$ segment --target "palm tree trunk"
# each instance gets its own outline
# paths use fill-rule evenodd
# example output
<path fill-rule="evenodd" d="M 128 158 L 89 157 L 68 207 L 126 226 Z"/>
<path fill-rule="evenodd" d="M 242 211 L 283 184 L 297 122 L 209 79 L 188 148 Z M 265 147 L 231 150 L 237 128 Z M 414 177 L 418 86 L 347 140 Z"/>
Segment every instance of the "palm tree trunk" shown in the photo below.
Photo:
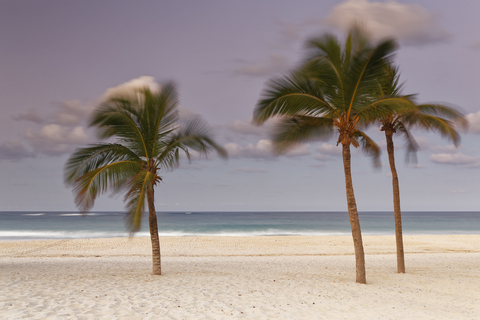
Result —
<path fill-rule="evenodd" d="M 154 190 L 152 185 L 147 191 L 147 197 L 149 213 L 149 225 L 152 247 L 153 271 L 153 275 L 161 275 L 161 260 L 159 239 L 158 232 L 157 218 L 155 209 L 154 200 Z"/>
<path fill-rule="evenodd" d="M 397 262 L 397 273 L 405 273 L 404 249 L 403 245 L 402 224 L 400 202 L 400 196 L 398 176 L 396 170 L 394 154 L 393 133 L 385 131 L 387 145 L 387 149 L 392 176 L 393 192 L 394 212 L 395 228 L 396 240 Z"/>
<path fill-rule="evenodd" d="M 352 233 L 355 251 L 356 269 L 356 282 L 359 283 L 366 284 L 365 259 L 362 238 L 359 220 L 354 193 L 351 172 L 351 161 L 350 144 L 342 144 L 342 148 L 344 167 L 348 210 Z"/>

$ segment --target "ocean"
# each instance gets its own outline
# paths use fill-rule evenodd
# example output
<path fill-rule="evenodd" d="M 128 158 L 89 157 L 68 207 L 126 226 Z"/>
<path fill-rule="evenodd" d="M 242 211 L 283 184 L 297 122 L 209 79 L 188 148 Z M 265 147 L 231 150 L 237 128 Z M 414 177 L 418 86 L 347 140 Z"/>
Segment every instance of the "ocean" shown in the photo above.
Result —
<path fill-rule="evenodd" d="M 348 212 L 158 212 L 159 236 L 263 236 L 284 235 L 288 236 L 303 235 L 315 236 L 320 235 L 351 235 Z M 93 212 L 85 215 L 77 212 L 0 212 L 0 241 L 54 239 L 128 237 L 130 233 L 126 226 L 125 212 Z M 425 234 L 480 234 L 480 212 L 410 212 L 402 212 L 404 235 Z M 362 235 L 394 235 L 393 212 L 359 212 Z M 145 215 L 140 231 L 133 236 L 149 236 L 148 220 Z"/>

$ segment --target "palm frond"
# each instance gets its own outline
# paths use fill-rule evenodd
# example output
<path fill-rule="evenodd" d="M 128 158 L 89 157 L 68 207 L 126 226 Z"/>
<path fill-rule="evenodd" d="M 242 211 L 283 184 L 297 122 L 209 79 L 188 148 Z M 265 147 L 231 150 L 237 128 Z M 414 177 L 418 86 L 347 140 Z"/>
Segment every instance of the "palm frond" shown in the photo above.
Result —
<path fill-rule="evenodd" d="M 75 153 L 71 155 L 66 164 L 64 170 L 65 183 L 68 185 L 74 184 L 77 179 L 89 172 L 97 169 L 113 162 L 122 161 L 131 161 L 141 163 L 141 159 L 133 152 L 125 146 L 118 144 L 96 144 L 86 148 L 78 149 Z"/>
<path fill-rule="evenodd" d="M 397 48 L 395 41 L 391 40 L 385 40 L 372 49 L 366 48 L 352 57 L 349 71 L 345 75 L 346 78 L 345 83 L 346 98 L 349 102 L 347 113 L 350 114 L 359 112 L 362 108 L 367 105 L 376 89 L 378 86 L 378 79 L 384 75 L 385 65 L 388 64 L 393 54 Z M 356 111 L 357 108 L 361 109 Z"/>
<path fill-rule="evenodd" d="M 468 122 L 465 117 L 465 115 L 454 107 L 452 107 L 440 104 L 421 104 L 417 106 L 418 111 L 423 114 L 426 114 L 449 120 L 452 120 L 455 126 L 465 130 L 468 128 Z"/>
<path fill-rule="evenodd" d="M 367 135 L 364 132 L 360 131 L 355 131 L 353 134 L 353 138 L 354 138 L 358 141 L 363 152 L 368 156 L 372 158 L 373 163 L 374 167 L 378 168 L 381 166 L 380 157 L 381 151 L 378 145 Z"/>
<path fill-rule="evenodd" d="M 140 101 L 144 98 L 142 94 L 136 91 L 135 100 L 128 100 L 129 95 L 132 96 L 132 94 L 121 96 L 116 96 L 111 98 L 96 109 L 92 115 L 90 126 L 95 126 L 97 129 L 97 134 L 100 139 L 104 139 L 113 137 L 117 137 L 125 145 L 140 156 L 149 158 L 147 142 L 141 129 L 139 121 L 142 109 L 139 105 Z"/>
<path fill-rule="evenodd" d="M 369 123 L 373 122 L 396 113 L 402 113 L 411 112 L 415 110 L 415 106 L 412 102 L 408 97 L 383 97 L 383 96 L 373 101 L 361 109 L 356 115 L 360 120 L 359 124 L 363 125 Z"/>
<path fill-rule="evenodd" d="M 158 93 L 153 93 L 147 88 L 142 89 L 141 93 L 144 95 L 144 104 L 141 108 L 141 116 L 139 119 L 139 128 L 144 135 L 147 147 L 151 156 L 156 156 L 158 152 L 158 148 L 157 143 L 170 134 L 175 128 L 175 124 L 178 120 L 178 112 L 177 108 L 178 102 L 178 94 L 172 81 L 162 85 L 162 90 Z"/>
<path fill-rule="evenodd" d="M 139 230 L 141 223 L 141 221 L 145 206 L 145 199 L 147 195 L 148 188 L 152 187 L 153 184 L 156 178 L 154 173 L 144 170 L 142 170 L 130 180 L 127 186 L 129 190 L 125 197 L 125 200 L 128 211 L 128 215 L 129 227 L 132 232 L 135 232 Z"/>
<path fill-rule="evenodd" d="M 333 120 L 330 118 L 299 116 L 291 117 L 284 118 L 276 124 L 272 134 L 272 138 L 274 151 L 278 154 L 285 152 L 292 146 L 304 142 L 324 139 L 325 140 L 329 138 L 333 135 Z"/>
<path fill-rule="evenodd" d="M 179 119 L 178 114 L 177 105 L 178 107 L 178 94 L 175 87 L 174 83 L 169 82 L 162 86 L 162 90 L 158 98 L 158 103 L 159 107 L 155 108 L 159 110 L 155 114 L 155 127 L 154 132 L 161 137 L 169 133 Z M 158 135 L 156 138 L 158 141 L 159 139 Z"/>
<path fill-rule="evenodd" d="M 426 114 L 420 113 L 413 114 L 407 115 L 403 117 L 404 122 L 410 126 L 418 128 L 429 131 L 438 132 L 442 137 L 447 139 L 453 142 L 457 146 L 460 142 L 460 135 L 455 129 L 454 123 L 450 120 Z"/>
<path fill-rule="evenodd" d="M 255 109 L 253 119 L 255 123 L 260 124 L 264 122 L 268 119 L 275 116 L 293 116 L 297 115 L 316 116 L 323 116 L 335 114 L 336 110 L 325 100 L 321 92 L 319 91 L 314 82 L 298 73 L 296 74 L 293 73 L 283 77 L 274 78 L 266 83 L 266 89 L 263 91 L 262 96 Z"/>
<path fill-rule="evenodd" d="M 162 145 L 161 152 L 157 158 L 157 165 L 171 169 L 179 165 L 179 149 L 183 150 L 189 158 L 189 149 L 195 150 L 201 154 L 206 155 L 211 151 L 216 151 L 221 158 L 227 158 L 228 155 L 225 149 L 219 145 L 212 139 L 212 135 L 210 127 L 206 123 L 200 116 L 194 116 L 188 119 L 185 119 L 178 129 L 172 133 Z"/>
<path fill-rule="evenodd" d="M 417 161 L 416 153 L 419 149 L 418 143 L 416 141 L 402 121 L 397 121 L 395 124 L 394 128 L 397 134 L 398 134 L 402 135 L 405 141 L 406 150 L 405 157 L 405 161 L 407 164 L 411 162 L 416 163 Z"/>
<path fill-rule="evenodd" d="M 134 161 L 124 160 L 110 163 L 90 171 L 81 176 L 72 183 L 74 194 L 76 194 L 75 203 L 83 211 L 87 211 L 92 207 L 95 200 L 98 195 L 110 190 L 117 192 L 123 189 L 129 180 L 141 170 L 141 167 L 138 162 Z"/>
<path fill-rule="evenodd" d="M 325 95 L 325 100 L 336 101 L 340 101 L 345 100 L 342 80 L 344 64 L 346 58 L 338 41 L 333 35 L 328 34 L 319 38 L 315 38 L 308 41 L 306 46 L 307 50 L 306 54 L 306 58 L 299 72 L 308 78 L 316 82 L 319 90 Z"/>

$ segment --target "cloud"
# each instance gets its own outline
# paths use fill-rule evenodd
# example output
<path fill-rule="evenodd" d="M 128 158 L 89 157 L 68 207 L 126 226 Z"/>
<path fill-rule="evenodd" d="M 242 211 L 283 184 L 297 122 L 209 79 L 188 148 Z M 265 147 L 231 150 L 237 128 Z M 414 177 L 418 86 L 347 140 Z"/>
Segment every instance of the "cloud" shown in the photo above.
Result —
<path fill-rule="evenodd" d="M 34 154 L 26 149 L 21 143 L 21 142 L 17 140 L 14 140 L 10 141 L 6 141 L 1 144 L 0 145 L 0 159 L 11 160 L 18 160 L 26 158 L 33 158 Z"/>
<path fill-rule="evenodd" d="M 272 159 L 277 157 L 273 151 L 272 142 L 267 139 L 260 139 L 256 144 L 250 143 L 243 145 L 231 142 L 224 145 L 224 147 L 228 153 L 231 158 L 245 158 L 268 159 Z M 306 155 L 310 154 L 309 148 L 309 144 L 300 144 L 289 151 L 284 154 L 284 156 L 291 157 L 297 157 Z"/>
<path fill-rule="evenodd" d="M 452 154 L 457 153 L 458 150 L 456 146 L 455 148 L 455 145 L 451 145 L 443 146 L 439 145 L 437 146 L 433 146 L 428 149 L 432 150 L 433 152 L 447 154 Z"/>
<path fill-rule="evenodd" d="M 441 153 L 437 154 L 433 154 L 430 156 L 430 160 L 435 163 L 441 164 L 456 165 L 465 165 L 476 166 L 480 160 L 480 157 L 474 157 L 470 156 L 460 153 L 450 154 L 452 153 Z"/>
<path fill-rule="evenodd" d="M 57 124 L 44 125 L 38 133 L 28 129 L 25 135 L 27 140 L 38 153 L 55 156 L 70 152 L 76 149 L 79 145 L 83 145 L 87 143 L 89 139 L 85 132 L 83 127 L 79 126 L 72 128 L 61 126 Z"/>
<path fill-rule="evenodd" d="M 266 129 L 266 126 L 258 126 L 254 125 L 250 122 L 245 121 L 241 120 L 236 120 L 232 122 L 231 122 L 227 125 L 227 129 L 228 129 L 233 132 L 242 134 L 247 135 L 262 136 L 266 134 L 268 129 Z"/>
<path fill-rule="evenodd" d="M 480 134 L 480 111 L 479 111 L 475 113 L 471 113 L 466 116 L 466 118 L 469 124 L 469 131 L 478 134 Z"/>
<path fill-rule="evenodd" d="M 232 71 L 237 74 L 258 77 L 267 77 L 275 74 L 284 72 L 290 69 L 290 64 L 287 58 L 281 55 L 277 54 L 270 54 L 267 58 L 260 62 L 254 63 L 250 63 L 241 61 L 244 65 Z"/>
<path fill-rule="evenodd" d="M 104 94 L 93 103 L 83 103 L 77 100 L 66 101 L 59 104 L 54 112 L 48 117 L 42 117 L 35 110 L 31 109 L 26 112 L 12 118 L 18 121 L 28 121 L 40 124 L 46 124 L 37 130 L 28 129 L 25 133 L 26 142 L 30 144 L 36 154 L 43 154 L 53 156 L 57 156 L 65 153 L 69 153 L 89 142 L 89 138 L 86 132 L 87 121 L 95 107 L 97 105 L 113 95 L 120 94 L 133 88 L 142 88 L 147 87 L 154 91 L 159 91 L 162 87 L 155 82 L 155 78 L 148 76 L 142 76 L 106 90 Z M 4 158 L 8 157 L 21 158 L 33 156 L 35 153 L 30 153 L 24 148 L 20 142 L 4 142 L 0 151 Z M 182 109 L 181 114 L 186 117 L 192 113 L 188 110 Z M 198 156 L 193 152 L 193 158 Z M 52 120 L 47 122 L 47 118 Z"/>
<path fill-rule="evenodd" d="M 79 125 L 83 123 L 87 120 L 94 108 L 94 106 L 90 104 L 83 104 L 77 100 L 63 102 L 57 106 L 57 108 L 51 115 L 47 117 L 43 117 L 38 114 L 36 110 L 32 109 L 27 110 L 27 112 L 20 114 L 16 116 L 12 116 L 12 119 L 18 121 L 27 121 L 39 124 L 47 123 L 47 119 L 51 119 L 49 124 L 56 124 L 68 126 L 75 126 Z"/>
<path fill-rule="evenodd" d="M 412 164 L 408 166 L 415 169 L 421 169 L 426 168 L 422 165 L 418 164 Z"/>
<path fill-rule="evenodd" d="M 325 167 L 325 164 L 324 163 L 316 163 L 309 166 L 314 167 L 321 168 Z"/>
<path fill-rule="evenodd" d="M 201 170 L 207 167 L 208 166 L 204 164 L 194 163 L 196 164 L 190 163 L 180 163 L 178 169 L 195 170 Z"/>
<path fill-rule="evenodd" d="M 37 154 L 44 154 L 52 156 L 56 156 L 74 151 L 76 148 L 86 144 L 89 140 L 84 127 L 88 118 L 93 110 L 93 106 L 83 104 L 79 101 L 75 100 L 73 101 L 67 101 L 60 104 L 55 112 L 52 114 L 50 123 L 42 126 L 39 130 L 34 130 L 30 129 L 25 131 L 26 142 L 30 145 Z M 42 121 L 35 121 L 37 113 L 33 110 L 18 116 L 15 119 L 31 121 L 38 123 L 46 122 L 38 115 L 38 119 L 42 119 Z"/>
<path fill-rule="evenodd" d="M 341 157 L 342 155 L 342 147 L 326 143 L 322 143 L 321 145 L 316 148 L 315 147 L 316 154 L 314 155 L 314 159 L 321 161 L 330 161 L 335 159 L 333 158 Z"/>
<path fill-rule="evenodd" d="M 311 145 L 307 144 L 299 144 L 286 153 L 285 152 L 285 156 L 290 157 L 298 157 L 307 155 L 311 154 L 309 147 Z"/>
<path fill-rule="evenodd" d="M 469 47 L 472 49 L 476 50 L 480 50 L 480 40 L 476 40 L 476 41 L 472 43 Z"/>
<path fill-rule="evenodd" d="M 141 89 L 147 87 L 153 92 L 158 92 L 162 87 L 157 83 L 156 83 L 154 78 L 150 76 L 142 76 L 131 80 L 114 87 L 108 88 L 99 100 L 106 100 L 112 96 L 121 95 L 133 88 Z"/>
<path fill-rule="evenodd" d="M 229 187 L 230 185 L 223 183 L 219 183 L 221 184 L 215 184 L 212 186 L 217 187 Z"/>
<path fill-rule="evenodd" d="M 423 136 L 417 136 L 419 137 L 414 137 L 415 140 L 420 149 L 421 150 L 425 150 L 429 148 L 429 143 L 427 138 Z"/>
<path fill-rule="evenodd" d="M 322 143 L 322 145 L 318 146 L 315 150 L 321 154 L 324 154 L 332 156 L 342 156 L 342 147 L 326 143 Z"/>
<path fill-rule="evenodd" d="M 243 146 L 233 142 L 227 143 L 224 147 L 228 153 L 231 158 L 273 158 L 275 157 L 272 151 L 272 144 L 270 140 L 263 139 L 254 144 L 250 143 Z"/>
<path fill-rule="evenodd" d="M 256 173 L 265 172 L 267 171 L 263 168 L 259 168 L 243 167 L 239 167 L 241 168 L 237 168 L 229 172 L 234 173 Z"/>
<path fill-rule="evenodd" d="M 18 121 L 28 121 L 40 124 L 44 122 L 43 118 L 33 109 L 29 109 L 26 113 L 19 114 L 18 116 L 12 116 L 12 119 Z"/>
<path fill-rule="evenodd" d="M 464 194 L 467 192 L 461 189 L 456 189 L 458 190 L 452 190 L 451 193 L 456 194 Z"/>
<path fill-rule="evenodd" d="M 279 47 L 282 48 L 287 48 L 291 47 L 294 43 L 301 39 L 302 28 L 298 25 L 282 21 L 277 23 L 280 25 L 280 30 L 281 42 Z"/>
<path fill-rule="evenodd" d="M 77 126 L 81 124 L 89 118 L 91 114 L 94 109 L 94 105 L 83 105 L 80 101 L 76 100 L 66 101 L 61 104 L 58 109 L 54 114 L 54 124 L 57 124 L 67 126 Z"/>
<path fill-rule="evenodd" d="M 436 19 L 435 15 L 431 13 L 420 5 L 400 3 L 395 1 L 382 2 L 378 2 L 366 0 L 347 0 L 333 8 L 333 9 L 324 21 L 328 25 L 338 28 L 344 32 L 348 30 L 355 21 L 361 23 L 372 36 L 376 40 L 388 37 L 395 37 L 402 43 L 408 45 L 421 45 L 442 42 L 448 39 L 450 35 L 436 24 Z"/>

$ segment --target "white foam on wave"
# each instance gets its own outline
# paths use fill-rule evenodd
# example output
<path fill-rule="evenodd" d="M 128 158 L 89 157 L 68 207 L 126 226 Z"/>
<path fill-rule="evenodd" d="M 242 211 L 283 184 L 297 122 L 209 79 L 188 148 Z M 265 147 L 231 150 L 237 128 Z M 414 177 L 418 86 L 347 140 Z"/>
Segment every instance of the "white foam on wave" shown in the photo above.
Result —
<path fill-rule="evenodd" d="M 29 213 L 27 214 L 23 214 L 21 215 L 28 216 L 42 216 L 46 214 L 44 213 Z"/>
<path fill-rule="evenodd" d="M 60 231 L 46 230 L 42 231 L 34 230 L 15 230 L 7 231 L 3 230 L 5 231 L 0 231 L 0 239 L 67 239 L 76 239 L 99 238 L 122 237 L 128 236 L 129 234 L 127 231 L 123 232 L 93 231 L 84 230 L 74 231 Z"/>
<path fill-rule="evenodd" d="M 62 213 L 64 214 L 59 214 L 59 216 L 94 216 L 99 214 L 96 213 Z"/>
<path fill-rule="evenodd" d="M 335 231 L 316 231 L 294 230 L 288 230 L 266 229 L 268 230 L 244 231 L 229 231 L 207 232 L 198 232 L 176 231 L 169 231 L 165 232 L 159 231 L 159 236 L 222 236 L 328 236 L 345 235 L 349 235 L 349 232 Z"/>

